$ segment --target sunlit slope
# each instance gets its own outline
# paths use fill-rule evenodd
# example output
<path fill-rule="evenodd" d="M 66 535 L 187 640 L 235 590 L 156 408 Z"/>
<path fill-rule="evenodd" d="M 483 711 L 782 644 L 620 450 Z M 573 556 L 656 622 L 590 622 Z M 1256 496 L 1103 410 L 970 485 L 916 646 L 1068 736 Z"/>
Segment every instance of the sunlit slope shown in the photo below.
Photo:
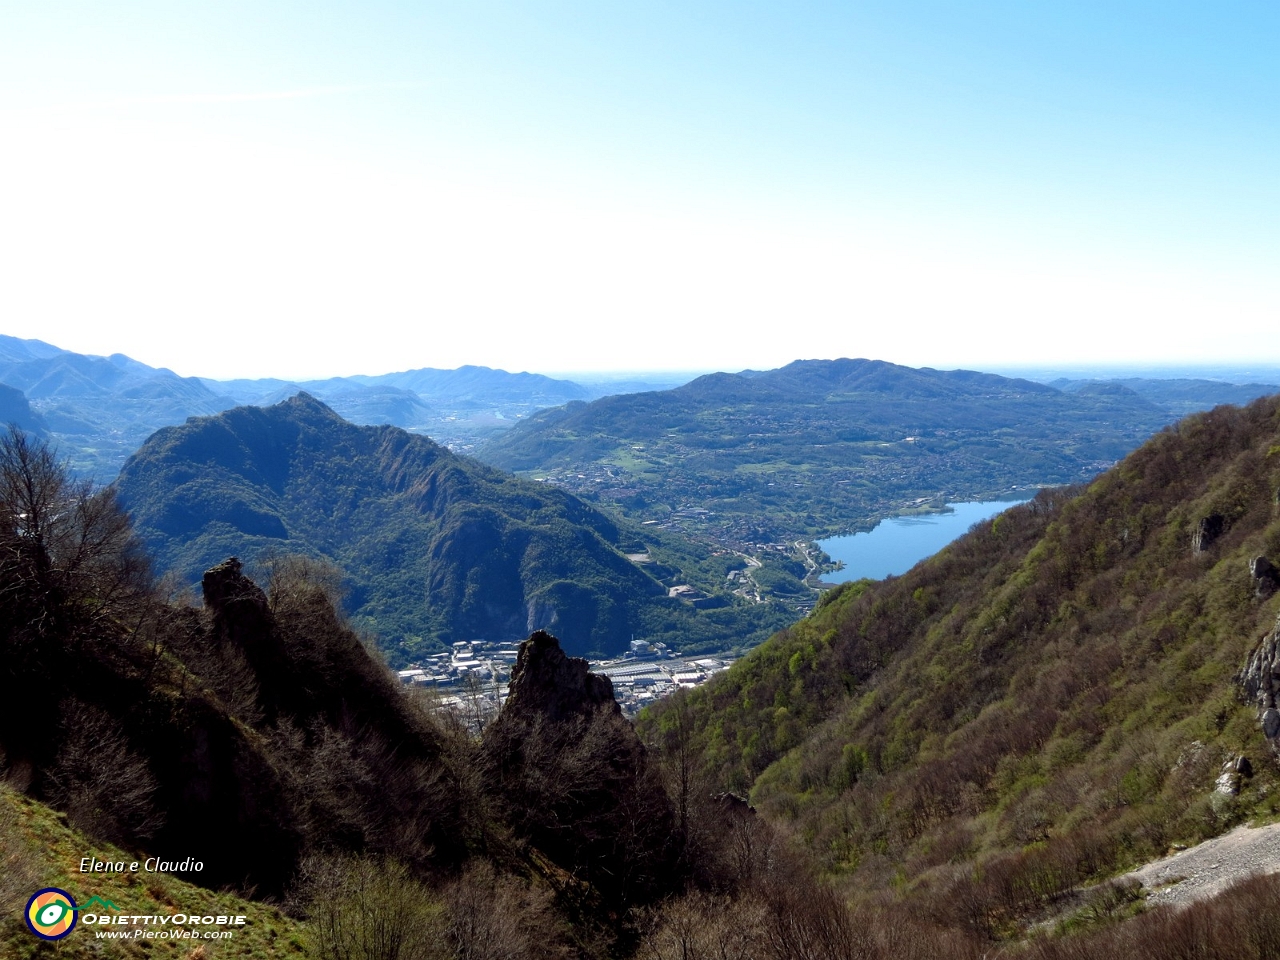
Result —
<path fill-rule="evenodd" d="M 1277 809 L 1277 766 L 1233 676 L 1280 613 L 1280 597 L 1259 593 L 1248 563 L 1260 554 L 1280 559 L 1280 405 L 1272 398 L 1191 417 L 1156 437 L 1085 489 L 1043 494 L 989 522 L 900 578 L 835 590 L 811 617 L 775 637 L 720 679 L 666 709 L 687 710 L 703 765 L 722 786 L 748 792 L 768 818 L 795 826 L 795 835 L 832 871 L 871 891 L 892 878 L 920 890 L 950 891 L 930 904 L 969 902 L 983 922 L 998 926 L 1023 896 L 1033 903 L 1071 885 Z M 1214 791 L 1224 761 L 1248 760 L 1238 796 Z M 1192 544 L 1203 523 L 1221 534 Z"/>
<path fill-rule="evenodd" d="M 142 854 L 96 842 L 67 826 L 66 817 L 0 784 L 0 959 L 55 955 L 63 957 L 187 957 L 200 947 L 205 957 L 299 958 L 312 956 L 304 925 L 268 905 L 195 886 L 169 874 L 143 871 L 135 873 L 81 873 L 82 858 L 113 862 L 144 861 Z M 119 911 L 96 907 L 94 912 L 113 916 L 190 914 L 246 917 L 240 926 L 210 926 L 209 930 L 234 930 L 234 936 L 226 940 L 172 939 L 107 940 L 94 937 L 94 928 L 81 923 L 55 948 L 31 935 L 23 919 L 23 908 L 31 895 L 47 886 L 66 890 L 83 906 L 94 895 L 119 907 Z M 99 928 L 116 931 L 133 927 L 113 925 Z"/>

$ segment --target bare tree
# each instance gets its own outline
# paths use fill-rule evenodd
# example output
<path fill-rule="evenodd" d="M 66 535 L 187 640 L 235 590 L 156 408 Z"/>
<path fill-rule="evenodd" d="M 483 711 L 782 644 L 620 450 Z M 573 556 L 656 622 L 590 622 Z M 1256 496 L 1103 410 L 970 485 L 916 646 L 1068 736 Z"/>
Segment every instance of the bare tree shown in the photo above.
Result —
<path fill-rule="evenodd" d="M 645 960 L 763 960 L 771 955 L 765 951 L 769 940 L 765 931 L 767 916 L 765 907 L 757 898 L 749 896 L 738 900 L 696 892 L 666 903 L 655 915 L 653 928 L 642 938 L 638 955 Z"/>
<path fill-rule="evenodd" d="M 67 813 L 69 822 L 86 833 L 116 843 L 135 841 L 151 837 L 164 821 L 151 802 L 159 786 L 145 759 L 132 749 L 116 721 L 103 711 L 72 699 L 62 705 L 62 738 L 56 761 L 47 773 L 49 800 Z"/>
<path fill-rule="evenodd" d="M 300 892 L 311 924 L 317 955 L 324 960 L 444 960 L 451 956 L 444 939 L 444 911 L 440 904 L 432 901 L 429 891 L 398 862 L 371 857 L 332 856 L 310 858 L 302 865 Z"/>
<path fill-rule="evenodd" d="M 151 577 L 147 557 L 132 532 L 130 522 L 111 488 L 95 490 L 90 481 L 73 482 L 50 448 L 12 426 L 0 439 L 0 608 L 21 618 L 21 625 L 32 639 L 66 631 L 68 617 L 79 627 L 130 620 L 139 599 L 150 596 Z"/>
<path fill-rule="evenodd" d="M 565 956 L 565 947 L 551 903 L 551 894 L 546 888 L 529 885 L 509 876 L 501 876 L 490 866 L 473 867 L 445 890 L 447 916 L 446 939 L 456 960 L 514 960 L 518 958 L 552 958 Z"/>

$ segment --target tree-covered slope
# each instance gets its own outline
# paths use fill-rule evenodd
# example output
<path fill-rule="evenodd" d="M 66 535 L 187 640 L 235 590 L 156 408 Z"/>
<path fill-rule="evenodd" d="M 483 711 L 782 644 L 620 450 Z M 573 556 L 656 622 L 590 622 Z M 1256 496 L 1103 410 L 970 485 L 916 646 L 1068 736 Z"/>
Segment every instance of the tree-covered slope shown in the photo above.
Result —
<path fill-rule="evenodd" d="M 422 688 L 402 686 L 334 608 L 333 574 L 325 564 L 297 556 L 277 561 L 262 589 L 231 558 L 204 572 L 201 604 L 160 594 L 114 492 L 69 482 L 46 448 L 13 430 L 0 445 L 0 783 L 0 957 L 44 955 L 16 912 L 46 884 L 114 900 L 95 912 L 187 913 L 229 900 L 206 891 L 227 889 L 288 903 L 293 916 L 305 915 L 319 956 L 466 957 L 497 933 L 484 917 L 497 908 L 510 928 L 489 956 L 566 957 L 577 924 L 603 955 L 632 922 L 616 919 L 678 887 L 681 877 L 671 808 L 655 768 L 613 699 L 609 679 L 589 676 L 585 661 L 567 658 L 554 638 L 542 633 L 521 646 L 507 701 L 482 738 Z M 112 859 L 126 863 L 153 858 L 207 892 L 185 901 L 169 878 L 124 867 L 106 885 L 100 872 L 71 866 L 108 843 L 127 853 Z M 90 841 L 70 856 L 46 812 L 9 796 L 10 788 L 56 810 Z M 245 955 L 259 937 L 192 954 Z M 44 835 L 27 838 L 9 814 L 16 806 Z M 116 929 L 160 925 L 126 917 Z M 520 930 L 537 931 L 534 946 L 524 945 Z M 254 910 L 253 923 L 268 922 L 271 911 Z M 297 953 L 282 941 L 279 956 Z"/>
<path fill-rule="evenodd" d="M 767 373 L 713 374 L 673 390 L 611 397 L 539 413 L 476 451 L 479 458 L 502 468 L 550 478 L 572 490 L 612 501 L 637 518 L 662 521 L 686 510 L 678 521 L 727 541 L 783 540 L 844 532 L 918 498 L 963 498 L 1005 492 L 1015 485 L 1077 482 L 1123 456 L 1171 418 L 1130 391 L 1064 393 L 1044 385 L 968 371 L 914 369 L 877 361 L 846 360 L 800 361 Z M 689 516 L 690 508 L 711 512 Z"/>
<path fill-rule="evenodd" d="M 1256 579 L 1255 557 L 1280 558 L 1280 401 L 1269 397 L 1244 409 L 1224 408 L 1191 417 L 1157 436 L 1086 488 L 1047 492 L 985 524 L 900 578 L 851 584 L 831 592 L 812 616 L 776 636 L 711 684 L 656 710 L 647 721 L 654 737 L 684 731 L 706 774 L 722 786 L 748 792 L 769 820 L 792 825 L 796 838 L 863 896 L 891 882 L 920 896 L 923 907 L 992 934 L 1032 914 L 1074 885 L 1219 831 L 1247 817 L 1280 810 L 1280 769 L 1236 678 L 1260 637 L 1275 629 L 1280 606 L 1271 575 Z"/>
<path fill-rule="evenodd" d="M 729 646 L 778 621 L 777 613 L 740 604 L 703 612 L 667 596 L 665 587 L 621 551 L 643 549 L 613 522 L 565 492 L 517 478 L 456 455 L 426 439 L 392 427 L 360 427 L 347 423 L 318 401 L 302 394 L 268 409 L 245 407 L 156 432 L 126 465 L 118 482 L 119 494 L 163 568 L 176 570 L 187 583 L 228 554 L 252 558 L 264 551 L 301 552 L 331 559 L 349 576 L 350 607 L 359 624 L 381 637 L 396 659 L 405 659 L 442 641 L 516 639 L 541 626 L 553 629 L 573 652 L 620 652 L 633 636 L 682 643 L 717 641 Z"/>

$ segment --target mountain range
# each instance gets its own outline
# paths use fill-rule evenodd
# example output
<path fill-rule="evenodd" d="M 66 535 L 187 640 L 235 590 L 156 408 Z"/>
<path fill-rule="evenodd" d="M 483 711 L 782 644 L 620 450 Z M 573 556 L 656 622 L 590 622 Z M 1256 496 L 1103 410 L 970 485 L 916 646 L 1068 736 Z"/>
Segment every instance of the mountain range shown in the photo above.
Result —
<path fill-rule="evenodd" d="M 465 450 L 540 408 L 598 396 L 608 383 L 589 387 L 532 373 L 515 373 L 474 366 L 448 370 L 425 368 L 375 376 L 356 376 L 300 381 L 270 379 L 221 381 L 179 376 L 166 368 L 154 368 L 119 353 L 106 357 L 78 354 L 44 342 L 0 335 L 0 384 L 22 391 L 39 420 L 23 421 L 47 430 L 75 472 L 103 484 L 112 481 L 129 455 L 156 429 L 244 404 L 272 404 L 303 390 L 322 399 L 345 417 L 360 424 L 392 424 L 426 434 L 453 448 Z M 20 413 L 6 414 L 9 405 L 0 410 L 6 424 Z"/>
<path fill-rule="evenodd" d="M 302 557 L 274 565 L 260 588 L 232 558 L 200 575 L 201 603 L 157 591 L 115 491 L 72 483 L 40 441 L 15 431 L 0 444 L 0 674 L 0 954 L 22 956 L 41 948 L 20 919 L 31 892 L 50 885 L 119 899 L 118 911 L 192 912 L 193 904 L 239 913 L 242 901 L 185 892 L 164 877 L 96 881 L 74 866 L 87 853 L 202 861 L 195 883 L 278 903 L 249 911 L 257 928 L 241 945 L 285 957 L 352 955 L 375 941 L 398 956 L 607 957 L 926 957 L 1093 960 L 1120 956 L 1268 960 L 1280 935 L 1280 876 L 1257 876 L 1185 911 L 1151 907 L 1157 893 L 1120 878 L 1129 868 L 1245 823 L 1280 817 L 1280 397 L 1188 417 L 1085 485 L 1040 491 L 901 576 L 832 589 L 811 616 L 778 633 L 700 689 L 681 692 L 643 715 L 637 733 L 618 713 L 610 685 L 541 631 L 521 643 L 506 704 L 471 727 L 418 691 L 400 686 L 342 618 L 325 565 Z M 423 506 L 484 482 L 486 472 L 393 427 L 354 427 L 308 396 L 266 409 L 242 408 L 161 432 L 154 451 L 163 487 L 197 484 L 167 519 L 202 501 L 200 475 L 222 481 L 223 523 L 272 533 L 297 522 L 290 491 L 318 499 L 325 517 L 302 522 L 340 527 L 355 517 L 348 499 L 395 504 L 395 479 L 427 478 L 410 492 Z M 565 495 L 506 477 L 487 508 L 499 536 L 512 534 L 495 515 L 520 500 L 548 530 L 565 515 L 609 543 L 609 522 Z M 57 950 L 69 956 L 113 955 L 86 930 Z M 158 943 L 147 955 L 183 956 L 189 944 Z"/>
<path fill-rule="evenodd" d="M 694 644 L 742 645 L 788 621 L 785 611 L 724 595 L 715 609 L 698 609 L 671 596 L 659 577 L 674 575 L 650 554 L 651 543 L 562 490 L 512 477 L 396 427 L 354 426 L 305 392 L 268 408 L 241 407 L 157 431 L 125 465 L 115 487 L 161 566 L 190 583 L 221 558 L 300 553 L 331 560 L 345 573 L 350 590 L 348 605 L 356 623 L 378 637 L 397 663 L 461 639 L 511 640 L 542 626 L 553 629 L 574 653 L 619 654 L 634 636 L 687 648 Z"/>

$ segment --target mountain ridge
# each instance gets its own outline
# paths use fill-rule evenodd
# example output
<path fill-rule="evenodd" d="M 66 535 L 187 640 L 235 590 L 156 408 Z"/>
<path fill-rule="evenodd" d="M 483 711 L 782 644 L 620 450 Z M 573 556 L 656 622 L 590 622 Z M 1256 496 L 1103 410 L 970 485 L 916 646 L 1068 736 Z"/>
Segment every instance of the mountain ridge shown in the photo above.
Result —
<path fill-rule="evenodd" d="M 709 374 L 674 390 L 609 397 L 537 413 L 475 451 L 485 462 L 531 476 L 548 478 L 579 494 L 614 503 L 623 514 L 637 520 L 671 524 L 737 549 L 762 537 L 778 544 L 842 533 L 865 526 L 914 502 L 987 498 L 1021 487 L 1076 482 L 1114 462 L 1171 419 L 1168 413 L 1130 392 L 1067 394 L 1042 384 L 975 372 L 907 368 L 881 361 L 844 359 L 832 361 L 799 361 L 763 374 Z M 672 516 L 693 507 L 716 515 L 693 522 Z"/>
<path fill-rule="evenodd" d="M 126 465 L 118 483 L 121 499 L 162 563 L 191 580 L 221 556 L 294 551 L 327 557 L 346 572 L 352 587 L 351 608 L 357 622 L 384 638 L 397 661 L 459 639 L 513 639 L 539 627 L 552 627 L 572 652 L 621 653 L 633 635 L 669 640 L 685 629 L 705 638 L 709 632 L 728 638 L 753 610 L 741 604 L 703 613 L 667 596 L 667 589 L 622 552 L 633 534 L 564 491 L 516 479 L 398 428 L 355 426 L 304 392 L 270 408 L 244 407 L 157 431 Z"/>

